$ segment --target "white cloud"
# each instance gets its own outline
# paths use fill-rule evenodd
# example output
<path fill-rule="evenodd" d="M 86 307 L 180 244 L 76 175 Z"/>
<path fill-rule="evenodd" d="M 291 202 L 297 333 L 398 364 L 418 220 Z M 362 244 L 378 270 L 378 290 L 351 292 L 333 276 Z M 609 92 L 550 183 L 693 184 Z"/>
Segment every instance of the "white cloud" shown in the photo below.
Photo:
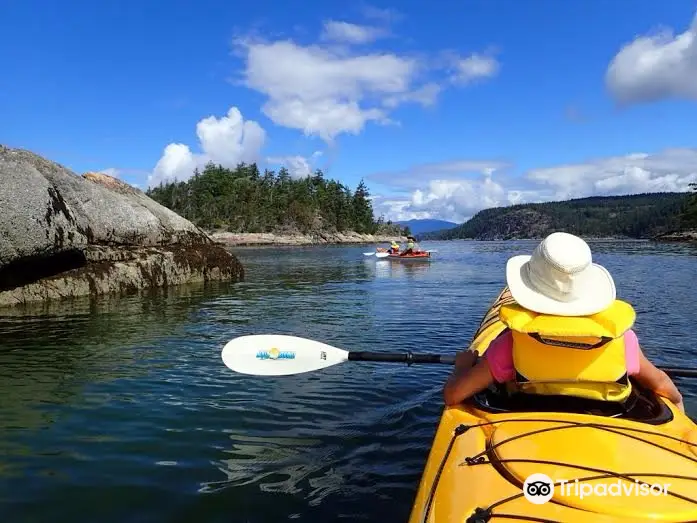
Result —
<path fill-rule="evenodd" d="M 622 195 L 649 192 L 678 192 L 686 190 L 689 183 L 697 181 L 697 149 L 668 149 L 655 154 L 637 153 L 622 156 L 597 159 L 581 164 L 564 165 L 548 168 L 532 170 L 525 174 L 526 179 L 534 183 L 542 189 L 552 190 L 551 197 L 555 199 L 564 199 L 598 195 Z"/>
<path fill-rule="evenodd" d="M 564 165 L 532 170 L 517 178 L 499 176 L 496 172 L 504 167 L 504 163 L 460 161 L 418 166 L 401 173 L 384 173 L 370 176 L 369 179 L 387 180 L 409 191 L 409 197 L 377 196 L 375 200 L 376 214 L 383 214 L 390 220 L 404 220 L 414 218 L 437 218 L 461 222 L 483 209 L 498 206 L 596 196 L 621 195 L 651 192 L 680 192 L 688 190 L 688 185 L 697 181 L 697 149 L 667 149 L 655 154 L 639 153 L 593 160 L 586 163 Z M 453 175 L 467 172 L 482 172 L 478 178 L 462 178 Z"/>
<path fill-rule="evenodd" d="M 414 102 L 425 106 L 429 106 L 434 104 L 442 89 L 437 83 L 428 83 L 422 87 L 410 92 L 385 97 L 382 102 L 383 106 L 390 108 L 394 108 L 404 103 Z"/>
<path fill-rule="evenodd" d="M 612 60 L 606 73 L 606 83 L 609 90 L 616 100 L 624 104 L 646 102 L 667 98 L 697 99 L 697 16 L 695 16 L 690 27 L 684 32 L 675 36 L 671 30 L 664 30 L 656 34 L 640 36 L 624 46 Z"/>
<path fill-rule="evenodd" d="M 422 187 L 431 180 L 452 180 L 465 178 L 466 175 L 477 174 L 489 176 L 496 171 L 510 167 L 507 162 L 493 160 L 457 160 L 416 165 L 403 171 L 377 173 L 369 175 L 367 179 L 381 184 L 408 190 Z"/>
<path fill-rule="evenodd" d="M 271 164 L 285 166 L 292 178 L 299 179 L 312 175 L 315 169 L 313 166 L 316 159 L 323 154 L 317 150 L 309 159 L 300 155 L 277 157 L 270 157 L 265 160 Z"/>
<path fill-rule="evenodd" d="M 437 218 L 460 222 L 464 221 L 470 216 L 483 208 L 517 203 L 521 202 L 521 192 L 507 189 L 499 182 L 493 180 L 493 173 L 508 167 L 507 163 L 501 161 L 458 160 L 419 165 L 400 172 L 374 174 L 367 177 L 384 185 L 388 185 L 411 192 L 408 197 L 376 197 L 374 205 L 377 215 L 384 213 L 387 218 L 394 220 L 405 220 L 417 218 Z M 472 177 L 473 172 L 477 177 Z"/>
<path fill-rule="evenodd" d="M 239 110 L 232 106 L 225 117 L 217 118 L 211 115 L 199 121 L 196 127 L 196 132 L 202 153 L 193 153 L 187 145 L 180 143 L 171 143 L 165 147 L 163 155 L 157 163 L 152 174 L 148 180 L 148 186 L 155 186 L 162 182 L 177 180 L 184 181 L 191 177 L 195 168 L 202 168 L 210 161 L 231 168 L 241 162 L 250 163 L 258 160 L 265 138 L 265 132 L 257 122 L 244 120 Z"/>
<path fill-rule="evenodd" d="M 359 25 L 343 21 L 328 20 L 324 22 L 324 26 L 321 39 L 330 41 L 354 44 L 367 44 L 387 35 L 390 33 L 385 29 L 371 26 Z"/>
<path fill-rule="evenodd" d="M 268 95 L 268 100 L 263 106 L 263 111 L 275 124 L 303 131 L 307 135 L 316 135 L 330 143 L 340 133 L 358 134 L 369 120 L 388 124 L 387 112 L 376 101 L 386 97 L 404 95 L 410 92 L 418 67 L 416 60 L 387 53 L 379 54 L 347 55 L 335 50 L 324 49 L 316 45 L 305 47 L 298 45 L 291 41 L 280 41 L 271 43 L 244 43 L 247 54 L 245 77 L 246 86 Z"/>
<path fill-rule="evenodd" d="M 476 53 L 466 58 L 451 55 L 445 60 L 386 52 L 358 52 L 349 44 L 366 43 L 387 34 L 387 30 L 376 27 L 331 21 L 326 23 L 321 39 L 340 41 L 344 46 L 301 45 L 291 40 L 265 41 L 238 38 L 234 44 L 245 60 L 241 83 L 265 95 L 267 99 L 262 108 L 265 115 L 278 125 L 302 131 L 306 136 L 317 136 L 329 144 L 342 133 L 359 134 L 369 121 L 384 125 L 396 123 L 390 117 L 390 112 L 402 104 L 415 103 L 424 106 L 433 105 L 449 75 L 460 84 L 466 84 L 476 79 L 495 76 L 501 67 L 493 57 Z M 443 77 L 436 77 L 439 70 Z"/>
<path fill-rule="evenodd" d="M 464 58 L 458 58 L 454 60 L 454 72 L 451 79 L 454 83 L 465 84 L 478 80 L 493 77 L 497 75 L 500 69 L 500 64 L 493 56 L 489 56 L 477 53 L 474 53 Z"/>

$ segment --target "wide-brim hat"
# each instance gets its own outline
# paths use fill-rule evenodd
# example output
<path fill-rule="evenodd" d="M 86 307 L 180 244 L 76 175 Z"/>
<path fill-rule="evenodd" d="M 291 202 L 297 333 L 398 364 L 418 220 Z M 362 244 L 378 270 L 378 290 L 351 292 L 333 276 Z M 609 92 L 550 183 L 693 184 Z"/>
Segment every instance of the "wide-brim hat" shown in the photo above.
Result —
<path fill-rule="evenodd" d="M 611 305 L 616 297 L 616 289 L 612 276 L 605 268 L 592 262 L 591 249 L 583 239 L 567 233 L 553 233 L 543 240 L 536 248 L 531 256 L 523 255 L 514 257 L 508 260 L 506 268 L 506 280 L 512 296 L 520 306 L 538 313 L 562 316 L 587 316 L 603 311 Z"/>

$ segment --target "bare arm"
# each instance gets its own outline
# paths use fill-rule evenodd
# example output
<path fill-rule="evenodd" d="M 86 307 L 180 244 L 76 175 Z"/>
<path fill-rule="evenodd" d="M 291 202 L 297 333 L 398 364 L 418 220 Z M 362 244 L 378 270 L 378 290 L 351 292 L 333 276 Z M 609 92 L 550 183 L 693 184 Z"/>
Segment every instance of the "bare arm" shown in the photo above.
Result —
<path fill-rule="evenodd" d="M 444 401 L 447 406 L 452 406 L 457 404 L 485 389 L 494 382 L 487 360 L 483 357 L 477 364 L 472 367 L 471 364 L 467 365 L 456 366 L 456 367 L 444 386 Z"/>
<path fill-rule="evenodd" d="M 682 396 L 674 383 L 666 373 L 659 369 L 648 360 L 639 348 L 639 356 L 640 364 L 639 373 L 634 377 L 638 382 L 658 395 L 667 399 L 673 403 L 684 413 L 684 408 Z"/>

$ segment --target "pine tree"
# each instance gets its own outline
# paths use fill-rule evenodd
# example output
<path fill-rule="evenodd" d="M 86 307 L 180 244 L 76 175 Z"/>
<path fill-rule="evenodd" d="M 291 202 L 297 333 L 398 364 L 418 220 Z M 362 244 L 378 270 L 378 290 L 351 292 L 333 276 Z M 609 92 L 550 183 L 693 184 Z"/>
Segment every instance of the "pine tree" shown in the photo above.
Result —
<path fill-rule="evenodd" d="M 354 193 L 339 181 L 326 179 L 322 170 L 316 170 L 311 176 L 294 180 L 286 168 L 281 168 L 278 173 L 267 169 L 261 174 L 256 164 L 239 164 L 233 170 L 209 162 L 201 172 L 197 168 L 190 179 L 184 182 L 173 182 L 163 183 L 146 191 L 150 197 L 198 225 L 205 228 L 217 228 L 222 227 L 235 232 L 267 232 L 295 230 L 302 233 L 312 233 L 327 231 L 354 231 L 364 233 L 375 233 L 403 235 L 401 227 L 375 219 L 369 191 L 362 179 Z"/>

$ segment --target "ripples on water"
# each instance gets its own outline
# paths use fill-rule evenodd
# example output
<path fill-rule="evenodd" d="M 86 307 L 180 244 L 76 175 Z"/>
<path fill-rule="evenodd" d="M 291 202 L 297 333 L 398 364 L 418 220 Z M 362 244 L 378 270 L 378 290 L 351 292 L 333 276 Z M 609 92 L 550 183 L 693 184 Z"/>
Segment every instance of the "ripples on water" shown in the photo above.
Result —
<path fill-rule="evenodd" d="M 174 521 L 218 522 L 333 521 L 406 521 L 442 405 L 441 387 L 449 369 L 438 366 L 407 367 L 399 364 L 349 363 L 311 374 L 280 378 L 257 378 L 231 374 L 220 361 L 220 349 L 230 338 L 251 333 L 288 333 L 319 340 L 350 350 L 406 350 L 451 353 L 466 345 L 488 305 L 501 288 L 506 258 L 532 250 L 534 242 L 464 242 L 428 244 L 440 250 L 432 264 L 398 263 L 362 257 L 366 247 L 246 248 L 236 250 L 247 270 L 246 282 L 207 288 L 187 287 L 145 296 L 65 303 L 0 314 L 0 468 L 2 521 L 101 522 Z M 649 355 L 659 363 L 678 365 L 695 361 L 691 279 L 697 262 L 695 247 L 641 242 L 593 242 L 595 259 L 612 270 L 621 297 L 634 303 L 639 313 L 636 329 Z M 680 382 L 690 414 L 697 413 L 696 388 L 688 381 Z"/>

